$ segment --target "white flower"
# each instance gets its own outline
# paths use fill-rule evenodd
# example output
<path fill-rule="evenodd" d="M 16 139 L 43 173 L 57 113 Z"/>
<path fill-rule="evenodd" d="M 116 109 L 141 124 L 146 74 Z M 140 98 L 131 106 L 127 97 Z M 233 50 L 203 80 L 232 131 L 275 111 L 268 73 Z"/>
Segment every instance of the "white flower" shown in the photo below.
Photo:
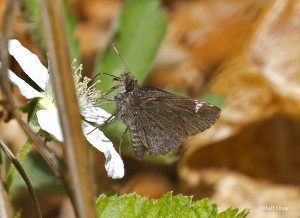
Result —
<path fill-rule="evenodd" d="M 52 88 L 47 68 L 42 65 L 37 56 L 21 45 L 21 43 L 17 40 L 14 39 L 9 41 L 9 52 L 16 60 L 25 72 L 43 91 L 39 92 L 23 80 L 19 78 L 16 74 L 9 70 L 9 78 L 12 83 L 18 86 L 22 95 L 28 99 L 38 97 L 40 98 L 39 102 L 43 109 L 36 112 L 38 122 L 41 128 L 47 132 L 54 138 L 60 141 L 63 141 L 63 136 L 57 110 L 52 92 Z M 92 122 L 98 125 L 100 125 L 111 115 L 104 110 L 96 106 L 99 93 L 94 87 L 88 87 L 87 84 L 90 80 L 85 77 L 81 83 L 81 66 L 75 70 L 74 78 L 81 115 L 86 119 L 82 121 L 82 129 L 85 136 L 92 145 L 100 151 L 104 153 L 106 160 L 105 167 L 110 177 L 114 178 L 122 178 L 124 175 L 124 165 L 121 158 L 114 148 L 112 142 L 103 134 L 104 133 L 87 122 Z"/>

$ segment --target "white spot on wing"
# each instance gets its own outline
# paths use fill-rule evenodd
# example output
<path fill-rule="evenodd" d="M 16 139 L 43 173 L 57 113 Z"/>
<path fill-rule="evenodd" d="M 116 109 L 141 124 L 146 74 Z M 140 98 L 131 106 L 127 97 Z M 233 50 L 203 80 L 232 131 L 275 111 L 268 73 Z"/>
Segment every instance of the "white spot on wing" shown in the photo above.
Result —
<path fill-rule="evenodd" d="M 195 105 L 196 103 L 195 108 L 195 112 L 198 113 L 199 109 L 204 105 L 202 103 L 196 100 L 195 101 Z"/>

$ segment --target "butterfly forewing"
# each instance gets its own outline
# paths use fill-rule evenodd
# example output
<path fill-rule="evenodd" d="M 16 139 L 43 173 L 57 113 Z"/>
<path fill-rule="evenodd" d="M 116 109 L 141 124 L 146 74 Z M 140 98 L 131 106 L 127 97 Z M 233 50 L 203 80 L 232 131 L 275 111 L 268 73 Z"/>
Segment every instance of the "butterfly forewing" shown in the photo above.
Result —
<path fill-rule="evenodd" d="M 176 95 L 156 88 L 139 86 L 136 93 L 143 93 L 140 98 L 141 106 L 143 108 L 147 107 L 151 109 L 151 105 L 147 106 L 150 102 L 159 102 L 160 104 L 164 104 L 168 106 L 174 112 L 179 114 L 185 122 L 184 123 L 187 131 L 187 135 L 191 136 L 205 130 L 215 123 L 218 118 L 220 114 L 220 108 L 208 103 L 195 100 L 185 97 Z"/>

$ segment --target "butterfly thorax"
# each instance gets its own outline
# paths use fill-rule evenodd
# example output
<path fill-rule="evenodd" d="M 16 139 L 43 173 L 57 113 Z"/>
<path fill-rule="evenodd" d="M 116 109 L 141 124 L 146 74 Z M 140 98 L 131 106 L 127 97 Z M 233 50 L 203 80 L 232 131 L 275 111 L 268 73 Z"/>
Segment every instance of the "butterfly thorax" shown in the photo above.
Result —
<path fill-rule="evenodd" d="M 134 92 L 139 86 L 137 82 L 134 78 L 130 73 L 125 73 L 120 76 L 118 80 L 119 82 L 118 90 L 116 98 L 117 108 L 118 113 L 117 113 L 119 118 L 121 118 L 123 122 L 127 125 L 129 125 L 132 121 L 135 115 L 135 111 L 132 109 L 136 108 L 136 98 L 133 97 L 134 93 Z"/>

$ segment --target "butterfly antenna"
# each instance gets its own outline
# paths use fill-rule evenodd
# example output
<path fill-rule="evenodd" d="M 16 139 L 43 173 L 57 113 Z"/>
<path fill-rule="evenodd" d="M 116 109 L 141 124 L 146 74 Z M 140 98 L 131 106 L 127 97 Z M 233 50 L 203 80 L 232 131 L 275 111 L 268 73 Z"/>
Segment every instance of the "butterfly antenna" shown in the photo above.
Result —
<path fill-rule="evenodd" d="M 101 73 L 96 74 L 92 81 L 92 83 L 93 83 L 97 76 L 101 75 L 102 74 L 109 75 L 110 76 L 118 79 L 119 77 L 106 73 L 101 72 Z"/>
<path fill-rule="evenodd" d="M 122 63 L 126 69 L 127 72 L 131 72 L 130 71 L 128 67 L 125 63 L 125 62 L 121 56 L 117 48 L 116 44 L 113 43 L 113 46 L 115 51 L 119 57 Z"/>

